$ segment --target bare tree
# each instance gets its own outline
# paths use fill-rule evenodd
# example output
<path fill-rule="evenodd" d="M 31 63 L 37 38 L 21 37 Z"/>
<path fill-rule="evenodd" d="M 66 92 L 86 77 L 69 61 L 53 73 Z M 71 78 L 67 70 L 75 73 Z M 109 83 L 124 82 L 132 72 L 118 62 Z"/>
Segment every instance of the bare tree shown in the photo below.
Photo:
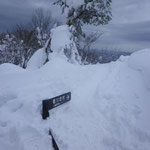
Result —
<path fill-rule="evenodd" d="M 18 51 L 19 51 L 19 53 L 20 59 L 18 60 L 20 60 L 19 65 L 24 68 L 26 68 L 27 63 L 35 51 L 41 47 L 39 43 L 38 44 L 38 40 L 35 33 L 37 31 L 28 24 L 25 25 L 21 24 L 17 24 L 14 30 L 15 40 L 15 45 L 16 45 L 14 49 L 12 46 L 12 52 L 13 50 L 13 49 Z"/>
<path fill-rule="evenodd" d="M 84 41 L 83 46 L 83 50 L 88 49 L 86 50 L 90 50 L 90 48 L 100 37 L 101 35 L 102 37 L 103 33 L 102 31 L 101 33 L 97 31 L 98 32 L 93 32 L 87 36 L 85 37 L 83 43 Z"/>
<path fill-rule="evenodd" d="M 52 25 L 53 27 L 54 21 L 54 20 L 51 15 L 51 12 L 45 12 L 45 14 L 42 8 L 38 8 L 38 10 L 37 8 L 32 16 L 32 24 L 34 28 L 35 28 L 39 27 L 43 32 L 47 32 Z"/>
<path fill-rule="evenodd" d="M 96 31 L 98 32 L 93 32 L 89 34 L 89 35 L 84 37 L 82 41 L 82 46 L 80 48 L 80 54 L 82 58 L 82 62 L 85 63 L 86 63 L 86 62 L 88 58 L 91 47 L 103 34 L 103 32 L 100 32 Z"/>
<path fill-rule="evenodd" d="M 53 27 L 56 22 L 56 20 L 51 16 L 51 12 L 50 11 L 44 12 L 45 11 L 41 8 L 37 8 L 39 9 L 36 9 L 32 17 L 32 25 L 35 30 L 36 28 L 37 35 L 38 41 L 39 39 L 39 44 L 43 47 L 45 44 L 50 35 L 50 31 L 52 27 Z"/>

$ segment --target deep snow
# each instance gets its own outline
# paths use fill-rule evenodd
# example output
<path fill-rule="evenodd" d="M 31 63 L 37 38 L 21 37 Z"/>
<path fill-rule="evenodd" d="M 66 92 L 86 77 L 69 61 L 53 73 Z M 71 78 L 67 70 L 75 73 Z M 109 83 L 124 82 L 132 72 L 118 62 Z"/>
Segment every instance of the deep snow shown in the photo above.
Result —
<path fill-rule="evenodd" d="M 4 64 L 0 65 L 0 150 L 45 150 L 52 149 L 51 142 L 51 137 L 47 135 L 50 127 L 61 150 L 128 150 L 149 150 L 150 146 L 150 121 L 149 117 L 150 109 L 150 65 L 150 49 L 147 49 L 134 53 L 130 56 L 122 57 L 116 62 L 106 64 L 88 65 L 87 66 L 75 65 L 68 63 L 65 59 L 58 56 L 52 57 L 50 62 L 49 62 L 39 69 L 33 70 L 25 70 L 10 64 Z M 72 100 L 69 102 L 50 111 L 50 117 L 46 120 L 42 120 L 41 113 L 41 105 L 43 99 L 50 98 L 69 91 L 72 91 Z"/>

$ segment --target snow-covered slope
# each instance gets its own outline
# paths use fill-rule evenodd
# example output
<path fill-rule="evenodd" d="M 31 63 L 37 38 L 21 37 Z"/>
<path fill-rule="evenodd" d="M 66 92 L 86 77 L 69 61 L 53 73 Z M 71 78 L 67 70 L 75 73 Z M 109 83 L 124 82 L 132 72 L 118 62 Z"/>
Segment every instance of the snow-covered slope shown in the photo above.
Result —
<path fill-rule="evenodd" d="M 70 64 L 62 58 L 56 57 L 39 69 L 35 70 L 27 70 L 25 71 L 17 67 L 15 72 L 8 72 L 11 68 L 10 65 L 5 64 L 5 71 L 3 65 L 0 65 L 0 150 L 45 150 L 52 149 L 51 143 L 51 139 L 47 134 L 50 127 L 61 150 L 128 150 L 149 150 L 150 146 L 150 121 L 149 117 L 150 109 L 150 80 L 149 76 L 150 70 L 149 66 L 150 62 L 150 49 L 146 49 L 135 53 L 128 57 L 122 57 L 116 62 L 105 64 L 83 66 Z M 50 117 L 46 120 L 42 120 L 41 113 L 41 104 L 43 99 L 50 98 L 69 91 L 72 91 L 72 100 L 69 102 L 50 111 Z"/>

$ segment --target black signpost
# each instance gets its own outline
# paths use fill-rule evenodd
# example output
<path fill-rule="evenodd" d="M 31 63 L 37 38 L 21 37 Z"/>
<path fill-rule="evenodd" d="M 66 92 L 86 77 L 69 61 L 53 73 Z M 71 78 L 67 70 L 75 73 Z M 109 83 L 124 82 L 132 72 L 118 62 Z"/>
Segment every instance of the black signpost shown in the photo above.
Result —
<path fill-rule="evenodd" d="M 48 113 L 49 110 L 54 108 L 71 100 L 71 92 L 69 92 L 64 94 L 63 94 L 59 96 L 49 99 L 45 100 L 43 100 L 42 105 L 42 118 L 45 119 L 48 117 L 49 117 L 49 111 Z"/>
<path fill-rule="evenodd" d="M 45 119 L 48 117 L 49 117 L 49 112 L 48 112 L 49 110 L 61 105 L 62 104 L 63 104 L 71 100 L 71 92 L 69 92 L 64 94 L 63 94 L 53 98 L 44 100 L 42 102 L 42 118 Z M 52 134 L 51 130 L 49 130 L 49 134 L 52 138 L 52 141 L 54 150 L 59 150 L 59 148 L 55 139 L 54 138 L 53 134 Z"/>
<path fill-rule="evenodd" d="M 52 140 L 52 142 L 54 150 L 59 150 L 59 148 L 53 135 L 51 129 L 49 131 L 49 135 L 51 136 Z"/>

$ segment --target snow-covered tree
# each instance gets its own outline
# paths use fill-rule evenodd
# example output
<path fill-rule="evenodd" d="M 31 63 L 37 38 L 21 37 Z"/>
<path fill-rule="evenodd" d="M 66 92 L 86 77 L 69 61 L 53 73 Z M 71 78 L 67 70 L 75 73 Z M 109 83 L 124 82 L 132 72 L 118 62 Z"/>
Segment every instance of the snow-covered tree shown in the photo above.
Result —
<path fill-rule="evenodd" d="M 67 19 L 66 24 L 70 27 L 70 31 L 71 31 L 73 35 L 73 39 L 76 44 L 78 51 L 82 48 L 80 44 L 81 42 L 79 41 L 83 41 L 85 45 L 89 48 L 91 44 L 97 39 L 97 36 L 93 36 L 92 37 L 92 38 L 86 35 L 83 31 L 83 27 L 85 24 L 88 25 L 93 25 L 95 26 L 108 24 L 111 19 L 112 16 L 111 11 L 111 4 L 112 0 L 57 0 L 53 3 L 56 5 L 57 5 L 61 6 L 62 10 L 62 14 L 63 13 L 65 12 L 67 15 Z M 81 54 L 79 51 L 78 53 L 81 55 Z M 94 38 L 96 37 L 96 39 Z"/>
<path fill-rule="evenodd" d="M 16 29 L 15 35 L 13 34 L 7 34 L 0 40 L 3 48 L 0 53 L 0 63 L 11 63 L 17 65 L 19 65 L 21 67 L 26 68 L 27 63 L 33 54 L 39 47 L 36 36 L 34 35 L 34 31 L 26 29 L 27 28 L 21 28 L 19 25 Z"/>
<path fill-rule="evenodd" d="M 108 23 L 111 19 L 111 0 L 55 0 L 57 1 L 53 3 L 59 5 L 62 7 L 62 12 L 64 12 L 64 10 L 67 10 L 67 25 L 75 27 L 73 32 L 76 37 L 80 36 L 80 35 L 84 36 L 84 34 L 82 30 L 82 26 L 85 24 L 89 24 L 97 26 L 98 25 L 103 25 L 108 24 Z"/>
<path fill-rule="evenodd" d="M 62 26 L 57 27 L 51 30 L 51 48 L 52 52 L 56 54 L 56 53 L 66 57 L 69 62 L 72 63 L 80 63 L 81 59 L 78 52 L 75 42 L 74 42 L 72 33 L 70 31 L 70 27 L 66 25 L 62 25 Z"/>

